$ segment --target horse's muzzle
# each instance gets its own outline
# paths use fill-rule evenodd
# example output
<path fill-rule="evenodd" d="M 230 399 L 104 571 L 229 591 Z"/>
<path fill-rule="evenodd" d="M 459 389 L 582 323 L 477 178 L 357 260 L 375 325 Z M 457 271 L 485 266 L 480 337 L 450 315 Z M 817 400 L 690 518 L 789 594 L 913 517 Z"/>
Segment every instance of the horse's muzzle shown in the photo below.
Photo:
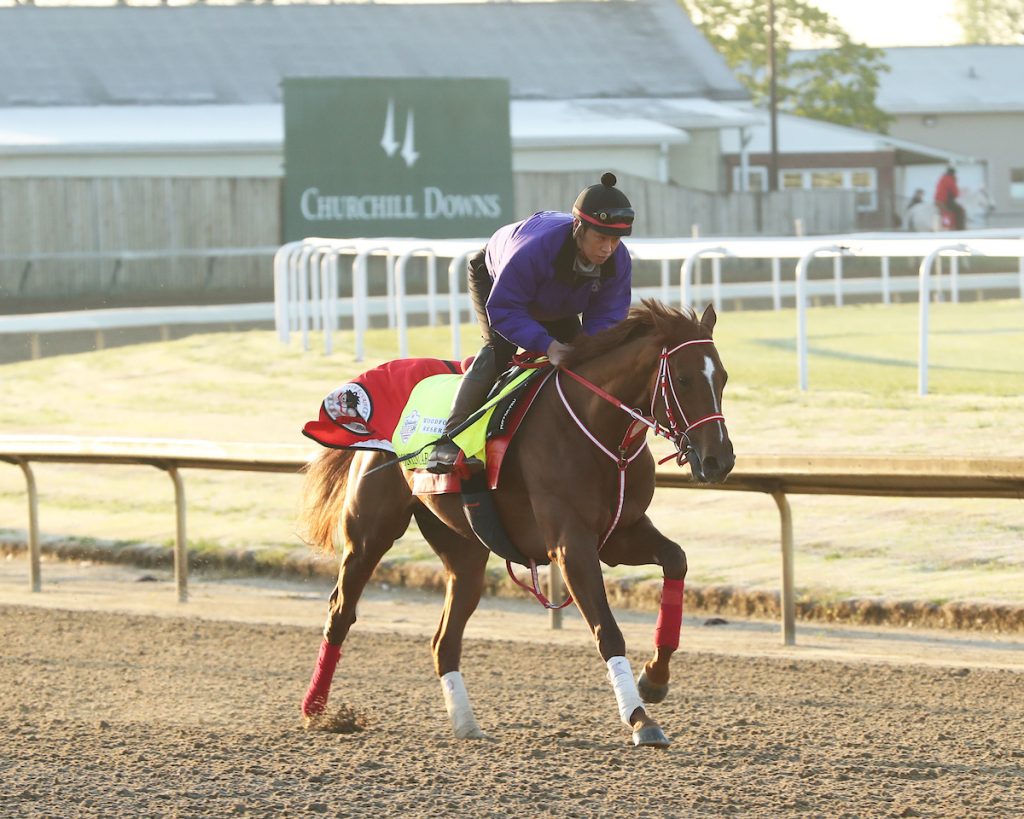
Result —
<path fill-rule="evenodd" d="M 722 446 L 715 448 L 721 451 L 705 453 L 703 457 L 696 449 L 690 449 L 687 454 L 692 474 L 695 480 L 701 483 L 719 483 L 724 481 L 730 473 L 735 465 L 735 458 L 731 441 L 726 440 Z"/>

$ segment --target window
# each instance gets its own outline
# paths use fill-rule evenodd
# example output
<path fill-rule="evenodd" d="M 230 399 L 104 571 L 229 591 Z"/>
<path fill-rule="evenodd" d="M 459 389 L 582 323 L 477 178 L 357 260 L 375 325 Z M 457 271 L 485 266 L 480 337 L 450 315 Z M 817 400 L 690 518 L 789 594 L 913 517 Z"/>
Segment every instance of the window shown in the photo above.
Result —
<path fill-rule="evenodd" d="M 785 190 L 801 189 L 805 188 L 804 175 L 802 172 L 787 171 L 782 173 L 781 184 L 781 188 Z"/>
<path fill-rule="evenodd" d="M 845 187 L 844 182 L 843 173 L 835 171 L 816 171 L 811 173 L 811 188 L 835 188 L 839 189 Z"/>
<path fill-rule="evenodd" d="M 846 189 L 855 191 L 856 208 L 858 212 L 872 212 L 878 210 L 877 179 L 876 170 L 868 167 L 858 169 L 826 169 L 788 170 L 780 172 L 780 186 L 783 190 L 814 189 Z M 1024 175 L 1021 180 L 1022 198 L 1024 198 Z"/>
<path fill-rule="evenodd" d="M 760 166 L 748 166 L 747 171 L 748 191 L 753 192 L 763 192 L 767 190 L 767 181 L 768 177 L 767 168 Z M 733 178 L 732 187 L 733 191 L 738 192 L 743 190 L 741 183 L 741 175 L 742 169 L 738 166 L 733 168 Z"/>
<path fill-rule="evenodd" d="M 1024 199 L 1024 168 L 1013 168 L 1010 173 L 1010 196 L 1014 199 Z"/>

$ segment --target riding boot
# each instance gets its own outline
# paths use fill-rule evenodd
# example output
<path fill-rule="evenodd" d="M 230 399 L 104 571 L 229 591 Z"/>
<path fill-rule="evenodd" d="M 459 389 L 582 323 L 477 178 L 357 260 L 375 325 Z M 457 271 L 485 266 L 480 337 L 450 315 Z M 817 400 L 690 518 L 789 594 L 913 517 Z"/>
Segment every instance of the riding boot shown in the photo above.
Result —
<path fill-rule="evenodd" d="M 444 437 L 436 444 L 429 457 L 426 466 L 427 471 L 436 474 L 446 474 L 451 472 L 461 451 L 452 439 L 458 427 L 466 421 L 483 404 L 496 377 L 493 348 L 485 346 L 476 357 L 459 384 L 444 430 Z M 483 464 L 478 458 L 470 458 L 465 462 L 471 471 L 482 468 Z"/>

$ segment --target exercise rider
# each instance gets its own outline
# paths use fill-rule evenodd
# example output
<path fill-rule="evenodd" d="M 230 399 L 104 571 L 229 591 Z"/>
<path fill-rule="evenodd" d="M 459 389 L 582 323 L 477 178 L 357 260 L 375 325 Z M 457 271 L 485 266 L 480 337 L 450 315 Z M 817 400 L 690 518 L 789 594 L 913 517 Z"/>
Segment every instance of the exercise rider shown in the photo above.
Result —
<path fill-rule="evenodd" d="M 625 319 L 631 300 L 631 259 L 620 237 L 630 235 L 635 213 L 627 197 L 615 186 L 617 180 L 613 173 L 604 173 L 599 183 L 585 188 L 577 198 L 571 213 L 541 211 L 522 221 L 502 227 L 492 236 L 483 250 L 468 259 L 468 288 L 485 343 L 462 379 L 445 426 L 445 435 L 430 454 L 426 469 L 439 475 L 452 470 L 461 450 L 448 436 L 483 404 L 499 373 L 507 369 L 517 348 L 546 355 L 553 365 L 560 366 L 579 332 L 592 335 Z M 482 465 L 473 457 L 466 462 L 471 470 Z"/>

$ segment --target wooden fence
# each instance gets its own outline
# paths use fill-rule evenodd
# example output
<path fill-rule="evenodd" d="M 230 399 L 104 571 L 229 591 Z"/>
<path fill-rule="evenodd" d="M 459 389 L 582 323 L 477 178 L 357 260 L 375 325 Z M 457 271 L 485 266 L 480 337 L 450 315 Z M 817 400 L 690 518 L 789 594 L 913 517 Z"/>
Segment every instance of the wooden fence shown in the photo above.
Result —
<path fill-rule="evenodd" d="M 242 252 L 281 245 L 282 180 L 278 178 L 122 178 L 0 178 L 0 295 L 8 313 L 18 303 L 32 309 L 54 302 L 94 307 L 130 303 L 180 303 L 183 297 L 203 304 L 230 296 L 234 301 L 253 302 L 272 298 L 272 254 Z M 856 228 L 852 191 L 788 191 L 766 194 L 711 194 L 624 175 L 620 183 L 637 209 L 636 236 L 689 237 L 695 225 L 703 236 L 793 235 L 795 220 L 800 219 L 807 234 L 842 233 Z M 581 189 L 596 181 L 593 173 L 515 173 L 516 219 L 544 209 L 569 210 Z M 235 252 L 204 255 L 203 250 L 219 248 Z"/>
<path fill-rule="evenodd" d="M 620 173 L 618 186 L 627 194 L 637 213 L 633 235 L 644 237 L 689 238 L 695 226 L 701 236 L 794 236 L 796 220 L 800 220 L 803 232 L 808 235 L 849 233 L 858 229 L 854 192 L 847 190 L 795 190 L 766 193 L 739 193 L 721 194 L 687 189 Z M 543 173 L 521 172 L 515 174 L 515 199 L 518 219 L 540 210 L 569 210 L 581 189 L 598 181 L 594 173 Z"/>
<path fill-rule="evenodd" d="M 266 248 L 280 245 L 281 180 L 276 178 L 0 178 L 0 295 L 6 300 L 27 302 L 118 299 L 164 297 L 170 292 L 205 293 L 249 291 L 262 294 L 245 301 L 265 300 L 272 291 L 272 252 L 260 258 L 240 254 L 233 257 L 208 258 L 175 254 L 180 251 L 200 251 L 206 248 Z M 162 251 L 167 258 L 150 253 L 125 261 L 109 258 L 125 251 Z"/>
<path fill-rule="evenodd" d="M 947 458 L 741 456 L 726 483 L 712 486 L 696 485 L 683 471 L 657 471 L 657 487 L 770 493 L 779 508 L 781 529 L 781 566 L 782 638 L 784 645 L 795 645 L 795 582 L 793 566 L 794 534 L 787 494 L 863 495 L 917 497 L 1024 498 L 1024 458 L 957 459 Z M 62 437 L 33 438 L 9 436 L 0 438 L 0 460 L 19 466 L 25 475 L 28 500 L 30 581 L 32 591 L 41 590 L 38 495 L 31 463 L 46 462 L 149 465 L 169 473 L 175 489 L 176 537 L 174 556 L 178 601 L 187 602 L 188 565 L 185 492 L 180 469 L 203 469 L 298 473 L 315 453 L 304 446 L 284 445 L 228 444 L 194 441 Z M 551 572 L 553 586 L 558 586 L 558 572 Z"/>

